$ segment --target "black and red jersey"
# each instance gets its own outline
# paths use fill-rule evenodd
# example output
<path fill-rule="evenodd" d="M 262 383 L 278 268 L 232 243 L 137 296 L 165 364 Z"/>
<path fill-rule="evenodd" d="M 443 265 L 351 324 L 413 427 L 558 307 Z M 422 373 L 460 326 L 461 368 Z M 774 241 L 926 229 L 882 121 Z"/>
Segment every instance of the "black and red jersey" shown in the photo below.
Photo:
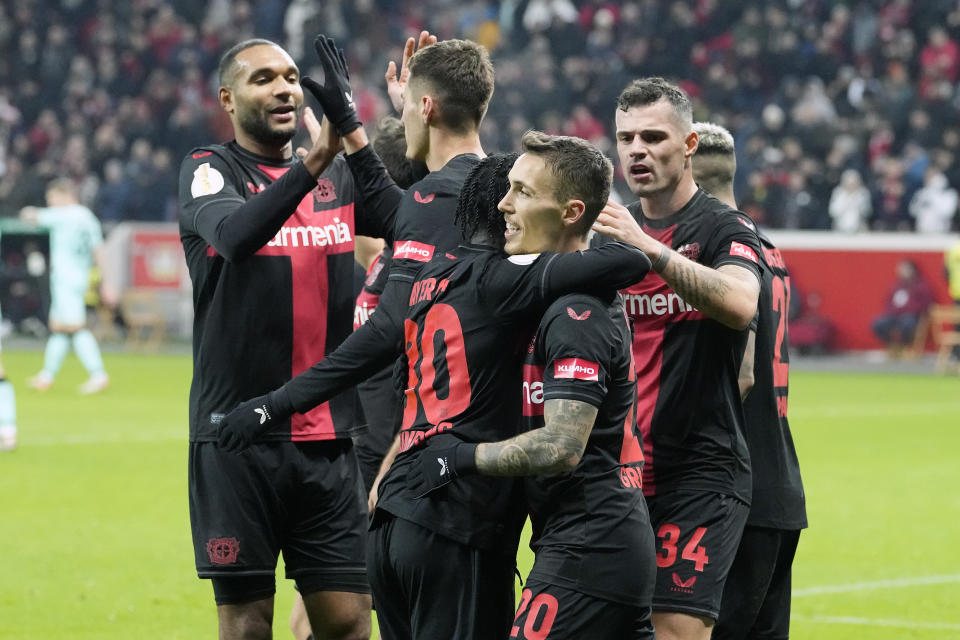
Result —
<path fill-rule="evenodd" d="M 242 401 L 275 389 L 324 357 L 350 333 L 353 306 L 354 236 L 358 233 L 375 237 L 388 236 L 387 224 L 367 215 L 355 205 L 357 194 L 347 163 L 339 156 L 318 180 L 313 178 L 297 158 L 283 161 L 257 156 L 233 142 L 195 149 L 183 160 L 180 173 L 180 232 L 192 281 L 195 312 L 193 335 L 194 370 L 190 404 L 191 441 L 215 441 L 220 418 Z M 303 415 L 296 415 L 263 437 L 274 440 L 321 440 L 348 437 L 354 429 L 355 394 L 342 395 Z"/>
<path fill-rule="evenodd" d="M 637 374 L 637 418 L 643 437 L 645 463 L 643 471 L 644 493 L 650 495 L 679 489 L 712 491 L 735 496 L 749 504 L 751 488 L 749 455 L 743 432 L 743 412 L 737 383 L 748 332 L 733 330 L 709 318 L 679 297 L 658 274 L 652 273 L 641 282 L 622 291 L 627 312 L 633 323 L 633 350 Z M 743 266 L 760 277 L 759 243 L 751 221 L 700 189 L 681 210 L 663 220 L 644 217 L 638 201 L 628 207 L 646 233 L 689 259 L 714 269 L 728 264 Z"/>
<path fill-rule="evenodd" d="M 652 531 L 641 487 L 642 446 L 634 411 L 636 393 L 635 374 L 631 350 L 632 338 L 623 306 L 618 296 L 610 303 L 582 293 L 561 297 L 547 309 L 527 350 L 523 366 L 522 405 L 524 431 L 544 427 L 544 401 L 558 399 L 576 400 L 598 407 L 597 416 L 579 465 L 571 473 L 526 478 L 525 488 L 533 527 L 531 546 L 537 558 L 529 576 L 594 596 L 631 604 L 640 604 L 655 564 Z"/>
<path fill-rule="evenodd" d="M 355 304 L 353 330 L 356 330 L 365 323 L 376 309 L 385 286 L 392 258 L 392 249 L 384 248 L 367 270 L 362 288 L 356 298 Z"/>
<path fill-rule="evenodd" d="M 806 528 L 807 524 L 804 493 L 797 456 L 788 422 L 787 411 L 789 373 L 789 336 L 787 319 L 790 302 L 790 278 L 782 254 L 764 234 L 759 233 L 764 269 L 759 300 L 754 359 L 754 384 L 744 403 L 746 438 L 750 453 L 753 478 L 753 498 L 747 525 L 790 530 Z"/>
<path fill-rule="evenodd" d="M 603 286 L 612 289 L 643 277 L 650 263 L 635 248 L 613 243 L 596 251 L 506 258 L 487 247 L 459 247 L 437 256 L 419 271 L 412 286 L 403 332 L 408 373 L 398 456 L 381 484 L 378 507 L 464 544 L 507 551 L 514 549 L 525 514 L 517 481 L 477 475 L 462 478 L 420 499 L 408 484 L 408 466 L 417 463 L 419 449 L 434 443 L 498 441 L 517 435 L 522 407 L 516 392 L 521 385 L 521 363 L 527 337 L 532 333 L 532 325 L 551 299 L 563 294 Z"/>

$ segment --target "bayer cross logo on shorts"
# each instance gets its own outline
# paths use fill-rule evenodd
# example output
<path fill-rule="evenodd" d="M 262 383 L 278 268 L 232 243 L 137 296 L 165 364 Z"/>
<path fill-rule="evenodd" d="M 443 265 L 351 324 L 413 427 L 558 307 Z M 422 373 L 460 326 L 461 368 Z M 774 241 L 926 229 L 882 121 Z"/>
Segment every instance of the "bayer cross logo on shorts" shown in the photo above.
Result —
<path fill-rule="evenodd" d="M 226 537 L 222 538 L 211 538 L 206 545 L 206 549 L 211 563 L 222 565 L 236 563 L 239 551 L 239 541 L 234 537 Z"/>

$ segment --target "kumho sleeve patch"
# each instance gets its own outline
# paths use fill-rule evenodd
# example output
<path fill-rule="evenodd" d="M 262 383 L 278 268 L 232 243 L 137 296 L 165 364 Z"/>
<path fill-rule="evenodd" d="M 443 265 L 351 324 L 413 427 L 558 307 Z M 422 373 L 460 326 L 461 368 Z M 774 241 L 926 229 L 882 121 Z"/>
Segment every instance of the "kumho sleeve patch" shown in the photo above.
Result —
<path fill-rule="evenodd" d="M 592 381 L 599 381 L 599 364 L 594 362 L 579 358 L 554 359 L 554 370 L 553 375 L 554 379 L 574 379 Z"/>
<path fill-rule="evenodd" d="M 743 258 L 751 261 L 759 265 L 759 260 L 755 251 L 750 247 L 744 244 L 734 241 L 730 245 L 729 255 Z"/>

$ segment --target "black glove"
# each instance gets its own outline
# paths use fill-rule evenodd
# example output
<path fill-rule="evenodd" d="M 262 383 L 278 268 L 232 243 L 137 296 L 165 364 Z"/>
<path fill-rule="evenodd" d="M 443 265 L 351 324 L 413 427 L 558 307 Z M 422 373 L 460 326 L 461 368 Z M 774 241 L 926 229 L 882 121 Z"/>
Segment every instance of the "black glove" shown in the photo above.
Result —
<path fill-rule="evenodd" d="M 227 452 L 239 453 L 247 447 L 259 436 L 267 432 L 278 423 L 288 418 L 294 411 L 285 388 L 282 387 L 265 395 L 242 402 L 221 420 L 218 433 L 218 445 Z"/>
<path fill-rule="evenodd" d="M 416 494 L 416 498 L 421 498 L 459 477 L 475 473 L 477 469 L 475 458 L 477 444 L 469 443 L 459 443 L 451 446 L 437 447 L 428 447 L 419 453 L 412 472 L 411 488 Z"/>
<path fill-rule="evenodd" d="M 349 74 L 342 49 L 337 49 L 332 39 L 322 35 L 315 38 L 314 45 L 324 72 L 324 85 L 320 84 L 311 78 L 305 76 L 301 80 L 301 85 L 315 97 L 322 107 L 324 114 L 330 121 L 340 136 L 345 136 L 361 126 L 352 95 L 352 91 L 349 80 Z"/>

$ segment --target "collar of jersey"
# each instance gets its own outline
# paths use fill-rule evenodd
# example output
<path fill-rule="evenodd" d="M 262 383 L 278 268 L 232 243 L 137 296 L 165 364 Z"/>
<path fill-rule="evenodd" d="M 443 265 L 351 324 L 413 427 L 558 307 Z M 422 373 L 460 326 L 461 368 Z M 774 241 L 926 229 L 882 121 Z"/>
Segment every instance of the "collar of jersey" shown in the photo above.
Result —
<path fill-rule="evenodd" d="M 252 152 L 244 148 L 234 140 L 230 142 L 235 152 L 239 154 L 247 157 L 259 163 L 280 167 L 289 167 L 293 165 L 299 160 L 296 154 L 285 160 L 280 160 L 259 155 Z"/>
<path fill-rule="evenodd" d="M 681 209 L 665 218 L 657 219 L 651 219 L 644 216 L 638 200 L 637 207 L 640 213 L 640 220 L 642 224 L 655 229 L 664 229 L 672 226 L 678 223 L 679 219 L 694 207 L 699 204 L 705 195 L 704 191 L 699 186 L 695 193 Z"/>

